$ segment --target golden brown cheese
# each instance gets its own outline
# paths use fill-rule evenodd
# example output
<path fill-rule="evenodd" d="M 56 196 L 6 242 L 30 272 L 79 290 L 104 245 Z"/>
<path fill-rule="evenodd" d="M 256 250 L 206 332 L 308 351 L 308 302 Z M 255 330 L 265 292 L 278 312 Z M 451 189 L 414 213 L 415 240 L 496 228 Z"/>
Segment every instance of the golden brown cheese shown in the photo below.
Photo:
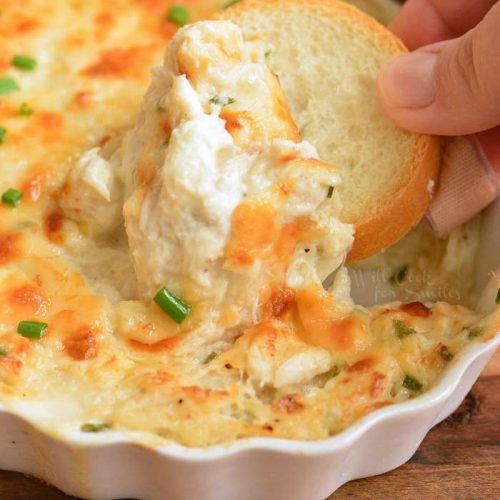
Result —
<path fill-rule="evenodd" d="M 6 141 L 0 145 L 0 192 L 15 186 L 25 193 L 18 208 L 0 205 L 0 405 L 14 408 L 20 398 L 52 408 L 36 423 L 52 432 L 77 429 L 86 421 L 104 422 L 115 430 L 144 432 L 144 440 L 157 445 L 174 440 L 189 446 L 206 446 L 251 436 L 321 439 L 337 433 L 370 411 L 409 399 L 432 386 L 453 355 L 471 340 L 488 340 L 499 330 L 499 311 L 485 318 L 458 305 L 412 303 L 371 308 L 348 307 L 318 286 L 295 291 L 284 284 L 272 282 L 259 298 L 262 320 L 243 333 L 235 342 L 222 339 L 211 352 L 195 330 L 205 311 L 199 310 L 179 326 L 150 302 L 126 301 L 113 304 L 91 289 L 90 284 L 64 255 L 65 247 L 85 237 L 80 227 L 61 213 L 58 200 L 66 175 L 82 153 L 131 126 L 149 79 L 149 67 L 160 62 L 166 41 L 175 33 L 175 26 L 165 20 L 165 12 L 173 2 L 164 0 L 67 1 L 2 1 L 0 76 L 11 75 L 22 89 L 0 97 L 0 126 L 7 128 Z M 310 222 L 304 218 L 289 224 L 278 221 L 271 205 L 248 202 L 239 205 L 232 217 L 231 239 L 225 251 L 230 266 L 244 267 L 261 257 L 273 272 L 287 261 L 299 243 L 309 239 Z M 283 102 L 273 103 L 271 114 L 240 97 L 238 107 L 223 112 L 226 128 L 242 146 L 264 134 L 301 140 Z M 27 339 L 15 332 L 20 320 L 46 321 L 50 328 L 41 340 Z M 39 64 L 34 72 L 21 72 L 9 63 L 16 52 L 34 56 Z M 194 17 L 207 15 L 222 2 L 201 2 L 187 1 Z M 294 363 L 302 364 L 311 363 L 308 380 L 295 380 Z M 295 189 L 293 183 L 282 183 L 276 195 L 285 198 Z M 18 109 L 24 101 L 35 110 L 30 117 L 19 116 Z M 235 322 L 235 311 L 227 310 L 223 319 L 228 330 Z M 410 389 L 404 379 L 409 376 L 423 387 Z M 172 130 L 165 121 L 160 132 L 168 139 Z M 281 158 L 284 165 L 299 160 L 293 156 Z M 146 168 L 141 183 L 152 183 Z M 269 115 L 278 118 L 267 131 Z M 185 70 L 189 74 L 189 61 L 181 61 Z"/>

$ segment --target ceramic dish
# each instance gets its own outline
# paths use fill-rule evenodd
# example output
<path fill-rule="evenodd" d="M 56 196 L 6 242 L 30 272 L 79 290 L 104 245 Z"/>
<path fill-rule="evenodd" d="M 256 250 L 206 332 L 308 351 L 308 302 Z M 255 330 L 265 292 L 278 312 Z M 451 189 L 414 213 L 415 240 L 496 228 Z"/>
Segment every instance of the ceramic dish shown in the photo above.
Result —
<path fill-rule="evenodd" d="M 63 433 L 38 427 L 35 422 L 43 422 L 43 409 L 21 402 L 12 410 L 7 411 L 0 406 L 0 469 L 17 471 L 36 476 L 56 486 L 68 494 L 91 499 L 138 498 L 147 500 L 166 499 L 170 500 L 227 498 L 233 500 L 267 499 L 306 500 L 323 499 L 349 480 L 383 473 L 401 465 L 411 457 L 429 430 L 455 410 L 469 390 L 500 343 L 500 331 L 496 338 L 484 343 L 473 343 L 456 355 L 441 376 L 437 384 L 423 395 L 404 403 L 384 408 L 369 414 L 336 436 L 319 442 L 292 441 L 266 438 L 241 440 L 228 445 L 202 449 L 193 449 L 174 444 L 157 448 L 144 444 L 141 434 L 110 432 L 99 434 L 86 434 L 78 431 Z M 500 246 L 500 201 L 487 210 L 482 224 L 481 247 L 476 274 L 478 291 L 490 286 L 492 292 L 498 288 L 498 282 L 487 284 L 493 270 L 500 268 L 498 250 Z M 374 290 L 366 288 L 352 291 L 356 302 L 367 304 L 373 302 Z M 384 21 L 395 10 L 385 1 L 371 2 L 364 0 L 358 3 L 390 7 L 391 12 L 379 14 Z"/>
<path fill-rule="evenodd" d="M 192 449 L 173 444 L 158 449 L 141 444 L 140 435 L 111 432 L 103 434 L 83 434 L 77 431 L 63 435 L 48 432 L 28 422 L 35 422 L 38 410 L 23 403 L 11 413 L 0 409 L 0 468 L 34 475 L 56 486 L 68 494 L 95 499 L 129 498 L 182 500 L 196 498 L 210 499 L 228 498 L 235 500 L 266 499 L 309 500 L 325 498 L 349 480 L 384 473 L 401 465 L 412 456 L 429 430 L 455 410 L 472 386 L 500 343 L 500 332 L 488 342 L 471 344 L 458 353 L 443 373 L 438 383 L 425 394 L 407 402 L 378 410 L 366 416 L 337 436 L 318 442 L 308 442 L 263 438 L 242 440 L 229 445 L 202 449 Z M 483 290 L 493 270 L 500 268 L 498 251 L 500 235 L 496 229 L 500 226 L 500 200 L 486 211 L 482 221 L 481 248 L 477 265 L 478 286 Z M 491 289 L 498 287 L 498 282 L 489 280 Z"/>

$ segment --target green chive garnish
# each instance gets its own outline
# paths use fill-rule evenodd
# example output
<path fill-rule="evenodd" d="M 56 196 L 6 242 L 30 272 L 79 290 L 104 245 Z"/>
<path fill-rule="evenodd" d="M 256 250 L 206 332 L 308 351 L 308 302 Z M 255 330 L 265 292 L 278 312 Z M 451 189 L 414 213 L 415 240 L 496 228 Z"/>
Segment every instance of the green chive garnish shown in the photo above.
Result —
<path fill-rule="evenodd" d="M 40 322 L 32 321 L 20 321 L 17 328 L 17 333 L 18 333 L 25 337 L 35 339 L 40 339 L 44 335 L 48 328 L 48 324 Z"/>
<path fill-rule="evenodd" d="M 37 65 L 37 63 L 35 59 L 29 56 L 18 54 L 12 58 L 11 64 L 18 68 L 27 71 L 31 71 L 35 69 Z"/>
<path fill-rule="evenodd" d="M 398 285 L 402 283 L 406 277 L 407 275 L 408 270 L 408 266 L 406 265 L 402 267 L 397 271 L 389 278 L 389 282 L 394 285 Z"/>
<path fill-rule="evenodd" d="M 418 391 L 422 389 L 423 385 L 416 379 L 408 375 L 406 375 L 403 381 L 402 385 L 406 388 L 411 391 Z"/>
<path fill-rule="evenodd" d="M 179 5 L 175 5 L 171 7 L 167 13 L 167 20 L 179 26 L 183 26 L 188 23 L 190 17 L 189 10 L 185 6 Z"/>
<path fill-rule="evenodd" d="M 396 319 L 394 320 L 393 321 L 393 328 L 398 338 L 402 339 L 412 334 L 416 333 L 416 330 L 402 321 L 403 320 Z"/>
<path fill-rule="evenodd" d="M 26 117 L 31 116 L 34 112 L 33 108 L 32 108 L 25 102 L 23 102 L 20 106 L 19 111 L 18 111 L 21 116 L 25 116 Z"/>
<path fill-rule="evenodd" d="M 440 350 L 440 355 L 443 360 L 447 362 L 451 361 L 452 357 L 453 359 L 453 354 L 448 350 L 447 346 L 442 346 Z"/>
<path fill-rule="evenodd" d="M 497 292 L 496 300 L 496 304 L 500 304 L 500 288 Z"/>
<path fill-rule="evenodd" d="M 329 186 L 327 196 L 328 199 L 332 198 L 334 190 L 334 186 Z"/>
<path fill-rule="evenodd" d="M 235 99 L 230 97 L 220 96 L 213 96 L 209 101 L 209 103 L 216 105 L 218 105 L 224 107 L 231 104 L 235 102 Z"/>
<path fill-rule="evenodd" d="M 327 374 L 332 378 L 333 378 L 339 375 L 341 371 L 339 367 L 336 365 L 334 365 L 329 371 Z"/>
<path fill-rule="evenodd" d="M 470 339 L 478 337 L 482 335 L 483 333 L 483 328 L 479 327 L 474 327 L 468 330 L 468 336 Z"/>
<path fill-rule="evenodd" d="M 207 364 L 212 361 L 217 357 L 217 353 L 215 352 L 211 352 L 204 361 L 203 364 Z"/>
<path fill-rule="evenodd" d="M 9 77 L 2 77 L 4 78 L 0 78 L 0 95 L 2 95 L 7 94 L 20 89 L 19 85 L 17 83 L 13 78 Z"/>
<path fill-rule="evenodd" d="M 242 0 L 229 0 L 223 7 L 223 9 L 226 9 L 240 2 Z"/>
<path fill-rule="evenodd" d="M 9 189 L 3 193 L 1 199 L 2 203 L 10 205 L 13 207 L 17 207 L 21 201 L 23 194 L 22 192 L 16 189 L 12 188 Z"/>
<path fill-rule="evenodd" d="M 191 307 L 185 303 L 178 297 L 172 293 L 163 286 L 154 297 L 154 302 L 175 321 L 180 324 L 184 321 L 191 311 Z"/>
<path fill-rule="evenodd" d="M 103 423 L 96 424 L 92 423 L 85 423 L 80 426 L 80 431 L 86 433 L 96 433 L 104 431 L 109 429 L 111 427 L 107 424 Z"/>
<path fill-rule="evenodd" d="M 0 357 L 3 356 L 7 356 L 9 352 L 5 347 L 1 346 L 0 347 Z"/>
<path fill-rule="evenodd" d="M 7 129 L 3 128 L 5 127 L 0 127 L 0 144 L 3 144 L 5 142 L 7 133 Z"/>

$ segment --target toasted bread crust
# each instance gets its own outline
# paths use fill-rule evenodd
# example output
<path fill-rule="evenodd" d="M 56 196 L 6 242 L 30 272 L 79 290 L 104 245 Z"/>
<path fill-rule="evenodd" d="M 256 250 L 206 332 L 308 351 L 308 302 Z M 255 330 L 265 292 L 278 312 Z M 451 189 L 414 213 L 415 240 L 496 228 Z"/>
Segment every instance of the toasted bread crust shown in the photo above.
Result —
<path fill-rule="evenodd" d="M 354 245 L 348 257 L 349 262 L 364 259 L 392 245 L 404 236 L 413 226 L 419 222 L 426 211 L 431 197 L 430 185 L 437 182 L 439 171 L 440 145 L 437 137 L 414 134 L 415 142 L 412 155 L 401 159 L 402 169 L 406 170 L 405 183 L 398 186 L 396 190 L 381 192 L 376 205 L 366 206 L 362 214 L 355 218 L 346 217 L 343 221 L 353 224 L 356 230 Z M 373 41 L 374 45 L 383 47 L 384 52 L 395 55 L 401 54 L 407 51 L 403 43 L 394 35 L 375 20 L 351 5 L 335 0 L 246 0 L 218 14 L 218 19 L 227 19 L 237 21 L 249 11 L 253 10 L 264 15 L 266 10 L 277 9 L 282 13 L 291 6 L 307 9 L 309 15 L 319 16 L 323 21 L 327 19 L 334 23 L 356 23 Z M 343 178 L 344 183 L 350 182 L 348 178 Z"/>
<path fill-rule="evenodd" d="M 386 194 L 380 198 L 380 210 L 374 213 L 367 213 L 363 220 L 351 221 L 355 226 L 355 242 L 348 256 L 348 263 L 364 259 L 390 246 L 401 239 L 414 226 L 421 220 L 427 209 L 432 195 L 431 185 L 437 182 L 439 170 L 440 148 L 439 138 L 428 136 L 420 136 L 416 144 L 414 157 L 406 160 L 413 165 L 412 176 L 406 185 L 401 185 L 399 191 Z"/>
<path fill-rule="evenodd" d="M 364 13 L 352 5 L 338 0 L 244 0 L 237 3 L 233 6 L 216 14 L 216 19 L 222 19 L 233 20 L 246 11 L 255 10 L 262 11 L 273 9 L 283 10 L 292 5 L 304 7 L 318 15 L 323 16 L 332 20 L 341 16 L 350 18 L 354 23 L 361 24 L 368 30 L 372 31 L 373 35 L 378 38 L 383 39 L 385 43 L 393 47 L 395 53 L 407 51 L 407 49 L 401 40 L 393 34 L 386 28 L 373 18 Z"/>

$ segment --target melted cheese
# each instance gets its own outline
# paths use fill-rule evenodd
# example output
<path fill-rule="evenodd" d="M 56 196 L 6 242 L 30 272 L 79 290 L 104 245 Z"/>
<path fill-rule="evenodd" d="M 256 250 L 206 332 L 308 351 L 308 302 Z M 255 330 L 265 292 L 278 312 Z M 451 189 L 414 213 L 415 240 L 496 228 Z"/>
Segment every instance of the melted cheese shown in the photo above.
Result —
<path fill-rule="evenodd" d="M 0 97 L 0 125 L 8 129 L 6 140 L 0 147 L 0 191 L 15 186 L 25 194 L 18 208 L 0 205 L 0 404 L 33 419 L 50 432 L 76 431 L 85 421 L 103 422 L 122 432 L 139 431 L 143 441 L 160 445 L 173 440 L 189 446 L 206 446 L 254 435 L 317 440 L 337 433 L 370 411 L 417 395 L 403 383 L 408 375 L 429 389 L 453 355 L 472 339 L 486 340 L 499 331 L 499 310 L 486 317 L 456 304 L 395 303 L 366 309 L 351 302 L 348 271 L 340 267 L 329 291 L 320 284 L 340 264 L 352 238 L 351 228 L 338 221 L 341 205 L 335 194 L 328 199 L 329 187 L 341 182 L 333 167 L 321 163 L 311 145 L 302 143 L 276 79 L 265 65 L 266 41 L 244 40 L 237 28 L 228 23 L 204 23 L 182 30 L 172 43 L 161 66 L 155 68 L 144 100 L 150 66 L 161 64 L 164 47 L 176 28 L 164 19 L 169 0 L 30 2 L 3 1 L 0 72 L 15 77 L 22 90 Z M 457 263 L 471 265 L 474 249 L 461 253 L 458 236 L 451 236 L 447 243 L 431 243 L 446 250 L 432 264 L 442 280 L 457 278 Z M 157 287 L 167 285 L 193 305 L 193 313 L 179 326 L 150 300 Z M 15 332 L 20 320 L 46 321 L 50 328 L 40 341 L 27 339 Z M 39 65 L 34 72 L 22 72 L 8 63 L 15 52 L 36 56 Z M 205 16 L 224 2 L 190 0 L 188 4 L 195 19 Z M 30 118 L 18 115 L 22 101 L 36 110 Z"/>
<path fill-rule="evenodd" d="M 228 313 L 232 313 L 233 336 L 241 334 L 241 326 L 258 321 L 261 315 L 258 301 L 270 290 L 285 284 L 294 289 L 313 283 L 318 284 L 341 263 L 352 242 L 352 228 L 339 222 L 336 217 L 340 209 L 338 198 L 327 198 L 328 188 L 338 185 L 340 180 L 334 169 L 318 160 L 313 146 L 301 142 L 296 127 L 285 105 L 280 87 L 253 43 L 244 41 L 240 28 L 229 22 L 201 22 L 179 31 L 168 48 L 163 67 L 156 69 L 135 127 L 124 139 L 121 171 L 128 189 L 124 206 L 125 226 L 141 295 L 148 301 L 161 286 L 166 286 L 193 306 L 194 312 L 202 310 L 197 328 L 208 336 L 223 336 Z M 243 113 L 248 119 L 236 129 L 229 127 L 229 114 Z M 310 252 L 305 258 L 305 245 Z"/>

